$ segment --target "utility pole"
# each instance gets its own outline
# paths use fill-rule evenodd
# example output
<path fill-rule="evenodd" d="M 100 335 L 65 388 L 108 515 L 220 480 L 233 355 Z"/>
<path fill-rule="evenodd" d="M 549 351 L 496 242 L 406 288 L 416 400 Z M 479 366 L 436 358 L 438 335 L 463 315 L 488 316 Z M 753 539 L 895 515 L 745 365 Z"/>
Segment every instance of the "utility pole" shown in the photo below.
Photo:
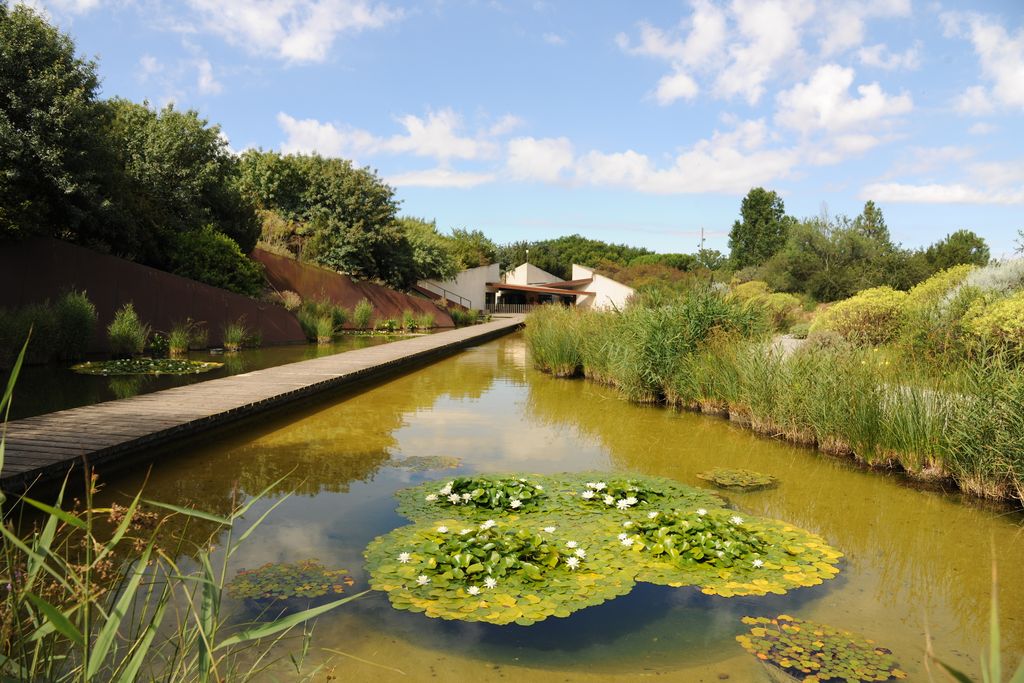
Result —
<path fill-rule="evenodd" d="M 705 231 L 703 225 L 700 228 L 700 236 L 699 251 L 703 251 L 705 247 Z"/>

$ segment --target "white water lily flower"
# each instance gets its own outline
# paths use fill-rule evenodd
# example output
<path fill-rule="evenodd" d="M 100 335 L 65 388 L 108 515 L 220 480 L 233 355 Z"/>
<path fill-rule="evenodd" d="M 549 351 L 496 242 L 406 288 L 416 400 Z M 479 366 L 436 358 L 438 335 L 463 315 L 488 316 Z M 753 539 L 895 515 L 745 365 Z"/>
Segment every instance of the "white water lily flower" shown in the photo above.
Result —
<path fill-rule="evenodd" d="M 430 583 L 430 578 L 425 575 L 419 575 L 416 580 L 418 586 L 424 586 Z"/>
<path fill-rule="evenodd" d="M 752 561 L 752 566 L 755 568 L 759 568 L 763 567 L 764 563 L 761 559 L 756 559 Z"/>
<path fill-rule="evenodd" d="M 653 519 L 657 517 L 659 513 L 657 512 L 659 511 L 652 511 L 647 514 L 648 519 Z"/>
<path fill-rule="evenodd" d="M 625 499 L 619 499 L 616 503 L 617 509 L 624 510 L 630 508 L 630 503 Z"/>
<path fill-rule="evenodd" d="M 477 586 L 469 586 L 467 589 L 468 594 L 472 596 L 477 596 L 480 592 L 480 588 Z"/>
<path fill-rule="evenodd" d="M 579 567 L 580 561 L 578 557 L 573 556 L 566 559 L 566 565 L 570 570 L 574 570 Z"/>
<path fill-rule="evenodd" d="M 575 541 L 566 541 L 566 546 L 571 549 L 574 549 L 578 547 L 578 543 Z"/>
<path fill-rule="evenodd" d="M 633 522 L 631 521 L 627 521 L 622 524 L 622 526 L 625 528 L 630 528 L 633 526 Z"/>
<path fill-rule="evenodd" d="M 403 552 L 398 555 L 398 561 L 403 564 L 410 562 L 411 558 L 411 554 L 408 552 Z"/>
<path fill-rule="evenodd" d="M 626 547 L 631 547 L 634 543 L 635 542 L 633 538 L 629 537 L 620 540 L 621 544 Z"/>
<path fill-rule="evenodd" d="M 575 556 L 580 558 L 583 559 L 586 557 L 586 552 L 585 550 L 581 548 L 577 548 L 574 553 Z"/>
<path fill-rule="evenodd" d="M 519 477 L 521 478 L 518 478 L 518 481 L 525 483 L 527 482 L 527 479 L 523 477 Z"/>
<path fill-rule="evenodd" d="M 604 495 L 603 500 L 606 505 L 611 505 L 615 503 L 615 499 L 610 495 L 605 494 L 607 495 Z"/>
<path fill-rule="evenodd" d="M 483 531 L 491 528 L 495 526 L 496 522 L 490 519 L 482 523 L 480 527 Z"/>
<path fill-rule="evenodd" d="M 589 499 L 587 500 L 594 498 L 595 494 L 595 492 L 591 490 L 587 490 L 581 493 L 581 497 L 584 499 Z"/>
<path fill-rule="evenodd" d="M 492 589 L 496 587 L 498 582 L 492 577 L 488 577 L 484 579 L 484 584 L 487 589 Z"/>
<path fill-rule="evenodd" d="M 453 504 L 458 504 L 462 501 L 459 495 L 453 493 L 448 496 L 448 500 Z"/>
<path fill-rule="evenodd" d="M 465 528 L 465 529 L 460 530 L 459 535 L 464 535 L 472 532 L 473 530 L 469 528 Z"/>
<path fill-rule="evenodd" d="M 541 485 L 535 485 L 534 488 L 538 491 L 543 491 L 544 489 L 545 488 Z"/>
<path fill-rule="evenodd" d="M 548 533 L 553 533 L 557 530 L 555 526 L 548 526 L 543 528 L 543 532 L 544 531 Z"/>
<path fill-rule="evenodd" d="M 594 486 L 595 489 L 599 491 L 605 489 L 607 485 L 603 482 L 596 482 Z"/>
<path fill-rule="evenodd" d="M 438 500 L 438 495 L 436 494 L 428 494 L 428 495 L 424 497 L 427 502 L 434 502 Z"/>
<path fill-rule="evenodd" d="M 635 505 L 638 503 L 638 499 L 634 496 L 629 496 L 624 500 L 630 505 Z"/>
<path fill-rule="evenodd" d="M 439 493 L 446 496 L 450 494 L 454 483 L 453 481 L 449 481 L 442 489 L 440 489 Z"/>
<path fill-rule="evenodd" d="M 717 557 L 721 558 L 725 555 L 724 551 L 717 551 Z"/>
<path fill-rule="evenodd" d="M 698 508 L 695 513 L 699 516 L 703 516 L 707 514 L 707 510 L 703 508 Z"/>
<path fill-rule="evenodd" d="M 730 518 L 731 522 L 736 525 L 741 525 L 744 521 L 742 517 L 736 516 L 734 516 Z"/>
<path fill-rule="evenodd" d="M 443 534 L 448 532 L 448 527 L 443 525 L 438 527 L 437 527 L 436 531 Z"/>
<path fill-rule="evenodd" d="M 511 508 L 516 509 L 520 508 L 522 505 L 522 501 L 518 499 L 512 499 L 509 504 Z"/>
<path fill-rule="evenodd" d="M 618 540 L 623 540 L 629 537 L 629 534 L 628 534 L 624 532 L 619 534 L 618 535 Z"/>
<path fill-rule="evenodd" d="M 467 492 L 467 493 L 460 494 L 463 501 L 469 501 L 471 498 L 471 494 Z"/>

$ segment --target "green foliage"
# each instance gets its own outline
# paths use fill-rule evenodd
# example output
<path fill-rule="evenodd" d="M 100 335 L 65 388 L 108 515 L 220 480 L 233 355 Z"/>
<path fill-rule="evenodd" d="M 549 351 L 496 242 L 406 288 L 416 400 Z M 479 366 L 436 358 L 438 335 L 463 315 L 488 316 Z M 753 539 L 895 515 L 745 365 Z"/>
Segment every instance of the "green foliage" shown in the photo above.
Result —
<path fill-rule="evenodd" d="M 352 321 L 356 329 L 364 330 L 369 329 L 371 320 L 374 314 L 374 307 L 367 298 L 362 298 L 356 305 L 353 312 Z"/>
<path fill-rule="evenodd" d="M 642 257 L 652 255 L 650 250 L 619 244 L 612 244 L 598 240 L 590 239 L 577 234 L 552 239 L 532 242 L 519 242 L 503 245 L 497 249 L 497 259 L 501 266 L 502 271 L 508 271 L 527 261 L 544 270 L 564 279 L 570 279 L 572 263 L 597 268 L 605 268 L 610 264 L 623 268 L 630 265 L 633 260 Z"/>
<path fill-rule="evenodd" d="M 27 349 L 24 361 L 28 364 L 42 364 L 51 361 L 59 348 L 61 334 L 57 314 L 48 301 L 29 305 L 13 310 L 0 309 L 0 367 L 9 367 L 14 363 L 31 330 L 32 339 Z"/>
<path fill-rule="evenodd" d="M 278 293 L 278 299 L 284 308 L 289 311 L 297 311 L 302 304 L 302 300 L 299 294 L 290 290 L 286 290 Z"/>
<path fill-rule="evenodd" d="M 402 314 L 401 325 L 402 329 L 406 331 L 413 331 L 417 329 L 417 317 L 411 309 L 405 309 Z"/>
<path fill-rule="evenodd" d="M 456 327 L 462 327 L 476 324 L 479 319 L 479 312 L 475 309 L 464 309 L 457 306 L 453 306 L 447 309 Z"/>
<path fill-rule="evenodd" d="M 18 238 L 30 235 L 66 236 L 89 230 L 87 225 L 101 206 L 104 158 L 103 131 L 106 119 L 104 107 L 97 99 L 99 84 L 95 63 L 76 57 L 74 43 L 33 9 L 19 3 L 11 7 L 5 2 L 0 3 L 0 92 L 4 93 L 0 108 L 0 238 Z"/>
<path fill-rule="evenodd" d="M 57 353 L 62 360 L 78 360 L 84 356 L 95 334 L 97 323 L 97 311 L 85 292 L 69 291 L 56 301 L 55 310 L 58 328 Z"/>
<path fill-rule="evenodd" d="M 758 187 L 750 190 L 741 203 L 741 220 L 735 221 L 729 235 L 730 259 L 740 268 L 759 265 L 765 262 L 784 244 L 793 219 L 786 216 L 784 204 L 780 196 L 775 192 Z"/>
<path fill-rule="evenodd" d="M 1024 348 L 1024 290 L 1014 295 L 998 300 L 987 306 L 979 313 L 966 322 L 968 329 L 983 341 L 995 346 L 1002 346 L 1019 350 Z"/>
<path fill-rule="evenodd" d="M 990 250 L 984 239 L 970 230 L 961 229 L 952 233 L 925 249 L 925 257 L 932 268 L 936 271 L 948 269 L 958 265 L 986 266 L 990 258 Z"/>
<path fill-rule="evenodd" d="M 207 337 L 207 330 L 200 324 L 188 318 L 185 322 L 174 324 L 168 334 L 168 352 L 171 357 L 185 355 L 192 348 L 205 348 Z"/>
<path fill-rule="evenodd" d="M 402 231 L 411 249 L 411 258 L 414 280 L 427 279 L 447 280 L 453 277 L 462 269 L 460 261 L 453 248 L 451 240 L 437 231 L 436 222 L 414 217 L 399 217 L 395 221 Z"/>
<path fill-rule="evenodd" d="M 341 330 L 348 318 L 348 311 L 325 298 L 321 300 L 309 300 L 302 302 L 297 314 L 299 322 L 308 340 L 320 344 L 328 344 Z"/>
<path fill-rule="evenodd" d="M 424 472 L 428 471 L 454 469 L 460 467 L 462 463 L 462 459 L 454 456 L 409 456 L 404 458 L 389 460 L 387 464 L 391 467 L 408 470 L 414 472 Z"/>
<path fill-rule="evenodd" d="M 377 320 L 373 330 L 376 332 L 386 334 L 395 334 L 400 328 L 399 322 L 392 318 L 386 318 Z"/>
<path fill-rule="evenodd" d="M 733 286 L 730 291 L 730 295 L 742 301 L 765 309 L 771 329 L 778 331 L 785 331 L 793 324 L 802 306 L 800 299 L 791 293 L 772 292 L 766 282 L 757 280 L 753 280 Z"/>
<path fill-rule="evenodd" d="M 254 345 L 251 331 L 246 325 L 243 316 L 235 321 L 226 323 L 222 329 L 222 344 L 225 350 L 231 352 L 236 352 L 240 350 L 243 345 L 249 344 Z"/>
<path fill-rule="evenodd" d="M 171 268 L 176 274 L 251 297 L 257 297 L 264 288 L 263 265 L 242 253 L 237 242 L 209 225 L 202 229 L 182 234 L 175 242 L 171 259 Z"/>
<path fill-rule="evenodd" d="M 722 507 L 723 501 L 712 494 L 664 478 L 599 473 L 461 478 L 443 484 L 431 482 L 399 492 L 399 511 L 417 521 L 373 540 L 365 552 L 373 589 L 387 591 L 393 606 L 441 618 L 528 625 L 551 616 L 561 616 L 629 592 L 636 580 L 676 586 L 699 585 L 704 593 L 726 596 L 783 593 L 793 587 L 815 585 L 835 575 L 839 554 L 817 537 L 779 522 L 757 519 L 744 520 Z M 513 494 L 523 501 L 528 493 L 532 502 L 514 506 L 506 502 Z M 605 503 L 603 496 L 613 497 L 614 504 Z"/>
<path fill-rule="evenodd" d="M 826 331 L 836 332 L 853 343 L 863 345 L 878 345 L 894 340 L 901 331 L 905 318 L 904 309 L 907 297 L 906 293 L 885 286 L 861 291 L 855 296 L 837 303 L 818 314 L 811 326 L 811 332 Z"/>
<path fill-rule="evenodd" d="M 72 366 L 71 370 L 83 374 L 108 376 L 127 375 L 179 375 L 198 374 L 221 368 L 225 364 L 217 362 L 206 362 L 168 358 L 132 358 L 104 361 L 85 362 Z"/>
<path fill-rule="evenodd" d="M 482 266 L 495 262 L 497 254 L 497 248 L 493 241 L 486 237 L 482 231 L 465 228 L 453 228 L 448 238 L 450 250 L 460 270 Z"/>
<path fill-rule="evenodd" d="M 422 330 L 428 330 L 435 327 L 436 323 L 434 313 L 424 313 L 416 317 L 416 328 Z"/>
<path fill-rule="evenodd" d="M 536 368 L 559 377 L 572 377 L 582 370 L 582 338 L 584 318 L 587 314 L 574 307 L 552 305 L 534 309 L 529 315 L 524 335 Z"/>
<path fill-rule="evenodd" d="M 798 679 L 818 681 L 840 680 L 849 682 L 884 681 L 907 678 L 907 674 L 900 669 L 890 650 L 879 646 L 873 641 L 847 631 L 781 614 L 777 618 L 743 617 L 743 623 L 753 626 L 750 632 L 736 637 L 743 648 L 763 662 L 770 663 Z"/>
<path fill-rule="evenodd" d="M 715 468 L 697 475 L 699 479 L 707 481 L 720 488 L 738 490 L 757 490 L 776 487 L 778 483 L 777 479 L 773 476 L 746 469 Z"/>
<path fill-rule="evenodd" d="M 329 569 L 314 558 L 291 563 L 267 563 L 255 569 L 250 570 L 242 569 L 237 572 L 235 578 L 225 586 L 228 595 L 235 598 L 263 601 L 280 601 L 296 598 L 310 600 L 327 596 L 344 594 L 346 588 L 355 584 L 346 569 Z"/>
<path fill-rule="evenodd" d="M 149 325 L 142 323 L 131 302 L 122 306 L 115 314 L 114 318 L 107 328 L 108 343 L 112 354 L 117 358 L 128 358 L 142 353 L 148 340 L 151 329 Z"/>

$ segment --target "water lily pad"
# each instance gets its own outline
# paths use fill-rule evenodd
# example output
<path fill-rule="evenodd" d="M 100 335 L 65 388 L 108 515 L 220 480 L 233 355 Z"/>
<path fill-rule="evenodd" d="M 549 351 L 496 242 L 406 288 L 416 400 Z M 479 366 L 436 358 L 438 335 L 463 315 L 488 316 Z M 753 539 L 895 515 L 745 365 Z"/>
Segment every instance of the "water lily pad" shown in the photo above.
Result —
<path fill-rule="evenodd" d="M 733 490 L 749 491 L 776 487 L 779 481 L 773 476 L 746 469 L 715 468 L 706 472 L 696 475 L 701 479 L 721 488 Z"/>
<path fill-rule="evenodd" d="M 160 359 L 138 358 L 116 360 L 87 362 L 71 366 L 71 370 L 81 374 L 108 376 L 117 375 L 177 375 L 198 374 L 223 367 L 223 363 L 185 360 L 166 358 Z"/>
<path fill-rule="evenodd" d="M 292 563 L 267 563 L 255 569 L 240 569 L 234 578 L 226 586 L 228 594 L 236 598 L 263 601 L 287 600 L 293 598 L 313 599 L 344 593 L 354 582 L 345 569 L 328 569 L 315 559 L 307 559 Z"/>
<path fill-rule="evenodd" d="M 461 464 L 463 459 L 453 456 L 412 456 L 401 459 L 392 460 L 387 463 L 390 467 L 409 470 L 415 472 L 421 472 L 437 470 L 457 469 Z"/>
<path fill-rule="evenodd" d="M 784 615 L 772 619 L 761 617 L 744 617 L 741 621 L 753 627 L 750 632 L 736 637 L 743 648 L 767 665 L 775 667 L 797 680 L 810 681 L 822 681 L 839 680 L 847 682 L 887 681 L 906 678 L 908 674 L 900 669 L 891 651 L 862 636 L 829 626 Z"/>
<path fill-rule="evenodd" d="M 553 616 L 564 617 L 578 610 L 628 593 L 633 588 L 633 570 L 609 540 L 599 544 L 574 540 L 576 529 L 559 530 L 549 519 L 530 517 L 529 527 L 520 521 L 490 520 L 468 527 L 465 520 L 450 519 L 402 527 L 373 541 L 365 551 L 372 588 L 387 592 L 394 608 L 426 613 L 430 617 L 494 623 L 528 625 Z"/>

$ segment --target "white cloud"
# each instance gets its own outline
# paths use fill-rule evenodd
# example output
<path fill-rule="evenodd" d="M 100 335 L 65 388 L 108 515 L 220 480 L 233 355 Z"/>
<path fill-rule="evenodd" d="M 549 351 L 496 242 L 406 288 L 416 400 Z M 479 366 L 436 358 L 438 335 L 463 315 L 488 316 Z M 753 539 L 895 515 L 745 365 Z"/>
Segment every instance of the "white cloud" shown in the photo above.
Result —
<path fill-rule="evenodd" d="M 859 46 L 865 41 L 866 20 L 874 18 L 906 17 L 911 14 L 911 0 L 871 0 L 864 2 L 849 0 L 827 0 L 820 5 L 819 12 L 820 16 L 815 23 L 821 26 L 820 51 L 823 56 L 828 57 Z"/>
<path fill-rule="evenodd" d="M 401 18 L 401 11 L 365 0 L 189 0 L 189 4 L 202 15 L 207 29 L 222 36 L 229 42 L 257 53 L 269 54 L 292 62 L 317 62 L 325 60 L 337 36 L 342 33 L 382 27 Z"/>
<path fill-rule="evenodd" d="M 163 67 L 159 60 L 153 56 L 145 53 L 139 60 L 139 76 L 140 80 L 144 81 L 161 71 Z"/>
<path fill-rule="evenodd" d="M 968 115 L 984 115 L 992 112 L 995 108 L 985 88 L 981 86 L 970 86 L 954 100 L 954 107 L 957 112 Z"/>
<path fill-rule="evenodd" d="M 894 96 L 885 93 L 878 83 L 857 86 L 858 97 L 851 97 L 849 91 L 854 79 L 854 70 L 834 64 L 828 64 L 818 68 L 807 82 L 798 84 L 788 91 L 780 92 L 777 97 L 779 107 L 776 116 L 776 121 L 783 126 L 807 133 L 813 130 L 822 130 L 831 132 L 871 127 L 885 120 L 911 111 L 913 107 L 911 97 L 905 93 Z"/>
<path fill-rule="evenodd" d="M 564 45 L 566 41 L 561 35 L 555 33 L 547 32 L 549 33 L 544 33 L 542 37 L 545 43 L 555 46 L 559 46 Z"/>
<path fill-rule="evenodd" d="M 216 80 L 213 71 L 213 67 L 209 60 L 202 59 L 197 62 L 198 75 L 197 76 L 197 86 L 200 93 L 205 94 L 219 94 L 223 89 L 222 84 Z"/>
<path fill-rule="evenodd" d="M 102 4 L 101 0 L 21 0 L 19 4 L 23 4 L 41 13 L 46 17 L 49 17 L 49 11 L 51 9 L 63 14 L 74 15 L 84 14 L 98 7 Z"/>
<path fill-rule="evenodd" d="M 659 104 L 667 105 L 679 99 L 693 99 L 699 92 L 699 87 L 693 79 L 683 71 L 677 72 L 665 75 L 659 81 L 655 93 L 655 97 Z"/>
<path fill-rule="evenodd" d="M 986 135 L 994 132 L 999 129 L 991 124 L 983 122 L 979 122 L 974 124 L 968 129 L 968 133 L 972 135 Z"/>
<path fill-rule="evenodd" d="M 906 157 L 899 160 L 887 175 L 890 176 L 930 174 L 937 171 L 945 171 L 951 168 L 959 168 L 966 162 L 976 156 L 976 150 L 968 146 L 947 145 L 939 147 L 914 147 L 909 149 Z"/>
<path fill-rule="evenodd" d="M 866 66 L 888 70 L 895 70 L 899 69 L 914 70 L 920 67 L 920 51 L 921 45 L 918 41 L 911 47 L 901 53 L 891 52 L 886 45 L 880 43 L 869 47 L 863 47 L 857 52 L 860 63 Z"/>
<path fill-rule="evenodd" d="M 525 122 L 520 118 L 510 114 L 506 114 L 493 124 L 487 130 L 487 135 L 494 137 L 499 137 L 505 135 L 510 132 L 523 126 Z"/>
<path fill-rule="evenodd" d="M 534 180 L 546 182 L 556 182 L 561 178 L 564 171 L 573 165 L 574 155 L 572 143 L 566 137 L 538 139 L 530 137 L 512 139 L 508 142 L 506 167 L 511 177 L 517 180 Z"/>
<path fill-rule="evenodd" d="M 970 88 L 954 103 L 958 110 L 967 113 L 985 113 L 992 108 L 992 100 L 1006 107 L 1024 109 L 1024 26 L 1012 35 L 1007 30 L 995 17 L 974 13 L 948 12 L 941 16 L 947 37 L 966 37 L 971 41 L 980 63 L 983 78 L 991 84 L 988 92 L 979 86 Z"/>
<path fill-rule="evenodd" d="M 490 173 L 460 172 L 443 167 L 432 169 L 408 172 L 387 177 L 387 182 L 396 186 L 412 186 L 438 188 L 470 188 L 494 181 L 496 176 Z"/>
<path fill-rule="evenodd" d="M 317 152 L 328 155 L 350 157 L 371 156 L 381 154 L 407 154 L 435 158 L 444 163 L 452 159 L 479 159 L 492 158 L 498 153 L 498 146 L 484 135 L 470 137 L 459 134 L 462 127 L 461 118 L 449 108 L 429 113 L 423 118 L 411 114 L 400 117 L 398 121 L 405 129 L 405 133 L 388 137 L 379 137 L 367 131 L 348 126 L 341 126 L 313 119 L 299 120 L 283 112 L 278 114 L 278 122 L 287 136 L 281 147 L 284 152 Z M 505 128 L 512 123 L 507 117 L 495 124 Z"/>
<path fill-rule="evenodd" d="M 1015 190 L 1005 189 L 981 189 L 962 184 L 927 184 L 921 185 L 894 183 L 879 183 L 866 186 L 859 195 L 861 199 L 870 199 L 881 202 L 903 203 L 974 204 L 994 204 L 1007 205 L 1024 203 L 1024 187 Z"/>

